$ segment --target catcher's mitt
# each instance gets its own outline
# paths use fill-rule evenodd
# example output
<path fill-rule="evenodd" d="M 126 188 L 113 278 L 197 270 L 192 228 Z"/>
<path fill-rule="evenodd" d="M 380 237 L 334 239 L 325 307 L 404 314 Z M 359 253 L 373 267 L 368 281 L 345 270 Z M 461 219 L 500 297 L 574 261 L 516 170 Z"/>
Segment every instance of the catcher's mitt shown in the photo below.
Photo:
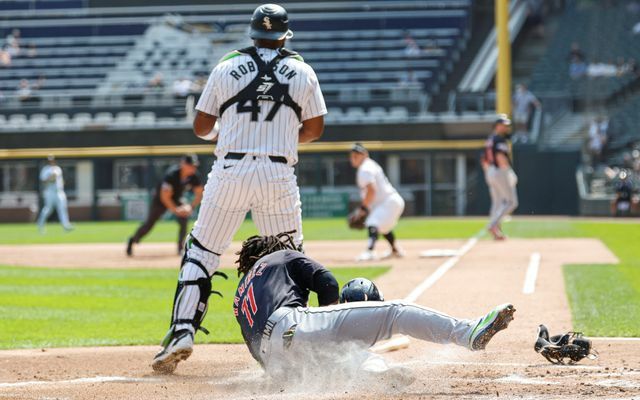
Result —
<path fill-rule="evenodd" d="M 351 229 L 361 230 L 365 228 L 365 221 L 368 215 L 368 211 L 362 207 L 358 207 L 358 208 L 351 212 L 348 217 L 348 224 Z"/>
<path fill-rule="evenodd" d="M 549 337 L 548 329 L 544 325 L 540 325 L 538 329 L 538 337 L 534 346 L 535 351 L 541 354 L 549 361 L 554 364 L 574 364 L 586 357 L 590 359 L 596 359 L 598 354 L 591 346 L 591 341 L 583 336 L 581 332 L 568 332 L 564 334 Z"/>

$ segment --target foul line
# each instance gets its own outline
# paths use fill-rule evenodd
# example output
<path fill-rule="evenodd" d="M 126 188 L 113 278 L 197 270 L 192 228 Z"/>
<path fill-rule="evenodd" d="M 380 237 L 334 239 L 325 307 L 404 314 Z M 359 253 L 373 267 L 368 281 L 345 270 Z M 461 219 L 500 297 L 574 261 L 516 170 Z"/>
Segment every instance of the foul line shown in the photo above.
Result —
<path fill-rule="evenodd" d="M 429 276 L 404 298 L 409 302 L 415 302 L 423 293 L 440 279 L 450 269 L 470 250 L 474 247 L 477 242 L 479 237 L 483 233 L 481 232 L 469 239 L 467 241 L 460 249 L 455 256 L 448 259 L 442 264 Z"/>
<path fill-rule="evenodd" d="M 533 294 L 535 290 L 535 286 L 539 269 L 541 258 L 541 254 L 537 252 L 531 254 L 528 267 L 525 278 L 524 285 L 522 291 L 525 294 Z"/>
<path fill-rule="evenodd" d="M 640 341 L 640 337 L 590 337 L 588 338 L 593 340 L 610 341 L 630 341 L 634 342 L 636 341 Z"/>
<path fill-rule="evenodd" d="M 45 385 L 68 384 L 98 383 L 113 382 L 160 382 L 162 379 L 152 378 L 139 378 L 129 377 L 107 376 L 95 376 L 97 377 L 80 378 L 68 380 L 50 381 L 28 381 L 8 383 L 0 383 L 0 388 L 24 387 Z"/>

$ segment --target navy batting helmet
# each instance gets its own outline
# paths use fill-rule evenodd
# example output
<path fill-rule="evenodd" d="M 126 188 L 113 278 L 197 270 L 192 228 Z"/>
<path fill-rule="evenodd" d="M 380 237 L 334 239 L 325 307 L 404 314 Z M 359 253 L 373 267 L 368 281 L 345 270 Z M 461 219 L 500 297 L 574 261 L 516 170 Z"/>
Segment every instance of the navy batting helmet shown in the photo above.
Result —
<path fill-rule="evenodd" d="M 258 7 L 254 12 L 251 21 L 250 37 L 253 39 L 258 39 L 277 40 L 288 39 L 292 37 L 293 33 L 289 28 L 289 21 L 287 11 L 281 6 L 274 4 L 265 4 Z"/>
<path fill-rule="evenodd" d="M 384 297 L 373 282 L 365 278 L 355 278 L 346 283 L 343 287 L 340 296 L 340 303 L 347 303 L 361 301 L 384 301 Z"/>

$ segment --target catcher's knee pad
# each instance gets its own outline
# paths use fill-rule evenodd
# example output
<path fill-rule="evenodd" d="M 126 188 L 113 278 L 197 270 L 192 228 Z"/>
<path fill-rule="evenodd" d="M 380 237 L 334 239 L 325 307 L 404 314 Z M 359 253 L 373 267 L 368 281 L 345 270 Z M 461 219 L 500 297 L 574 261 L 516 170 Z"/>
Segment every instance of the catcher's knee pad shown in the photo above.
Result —
<path fill-rule="evenodd" d="M 207 334 L 210 333 L 200 325 L 205 318 L 208 307 L 208 301 L 211 294 L 216 294 L 222 297 L 221 293 L 212 289 L 212 285 L 211 281 L 214 276 L 220 276 L 228 280 L 227 275 L 221 272 L 216 271 L 210 276 L 207 269 L 199 260 L 191 258 L 186 254 L 184 255 L 180 275 L 175 293 L 171 325 L 172 329 L 180 325 L 190 325 L 193 331 L 201 330 Z"/>

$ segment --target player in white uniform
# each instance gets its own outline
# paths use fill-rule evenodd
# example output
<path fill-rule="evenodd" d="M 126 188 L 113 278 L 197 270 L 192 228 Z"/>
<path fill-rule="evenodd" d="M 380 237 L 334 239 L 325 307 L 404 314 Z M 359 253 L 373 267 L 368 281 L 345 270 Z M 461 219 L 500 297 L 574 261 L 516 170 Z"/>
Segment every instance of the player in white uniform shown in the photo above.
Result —
<path fill-rule="evenodd" d="M 55 208 L 57 211 L 58 217 L 64 229 L 68 231 L 73 229 L 68 217 L 67 200 L 64 190 L 64 183 L 62 169 L 56 163 L 54 155 L 48 155 L 48 165 L 42 168 L 39 177 L 43 188 L 42 192 L 44 200 L 44 206 L 41 211 L 37 222 L 39 231 L 45 233 L 45 223 Z"/>
<path fill-rule="evenodd" d="M 175 370 L 178 362 L 189 357 L 192 352 L 194 334 L 203 320 L 211 290 L 211 278 L 217 274 L 221 255 L 226 249 L 249 211 L 261 235 L 272 235 L 284 232 L 292 232 L 296 246 L 301 247 L 303 241 L 300 198 L 293 167 L 298 161 L 297 144 L 314 141 L 322 135 L 326 108 L 315 72 L 298 54 L 284 48 L 285 40 L 291 37 L 286 10 L 278 5 L 268 4 L 257 8 L 252 16 L 250 36 L 256 46 L 228 53 L 213 70 L 196 107 L 197 113 L 193 124 L 195 134 L 206 140 L 218 140 L 215 152 L 217 158 L 208 177 L 197 221 L 187 241 L 174 302 L 171 326 L 163 344 L 164 349 L 155 356 L 152 366 L 156 371 L 169 373 Z"/>
<path fill-rule="evenodd" d="M 382 234 L 392 247 L 389 251 L 385 252 L 382 258 L 394 257 L 403 257 L 403 252 L 396 242 L 393 230 L 404 210 L 404 200 L 390 183 L 379 164 L 370 158 L 367 149 L 357 142 L 352 148 L 350 154 L 350 161 L 352 166 L 357 169 L 356 183 L 360 190 L 362 202 L 360 212 L 368 214 L 365 223 L 369 236 L 367 249 L 358 257 L 356 261 L 369 261 L 377 258 L 374 248 L 380 234 Z"/>

